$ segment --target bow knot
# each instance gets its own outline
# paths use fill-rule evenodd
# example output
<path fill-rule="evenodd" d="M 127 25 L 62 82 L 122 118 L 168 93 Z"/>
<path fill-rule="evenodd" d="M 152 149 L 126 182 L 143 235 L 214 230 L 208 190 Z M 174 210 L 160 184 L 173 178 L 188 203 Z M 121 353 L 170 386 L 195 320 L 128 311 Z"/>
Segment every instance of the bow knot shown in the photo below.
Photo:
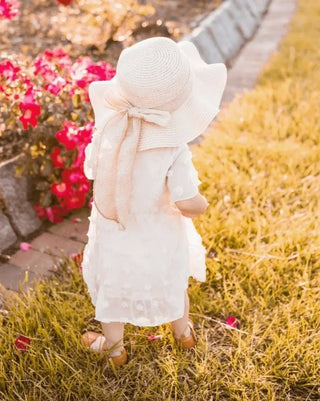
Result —
<path fill-rule="evenodd" d="M 126 111 L 129 118 L 137 118 L 147 122 L 154 123 L 161 126 L 165 126 L 169 123 L 170 119 L 170 113 L 167 111 L 160 110 L 148 108 L 129 107 Z"/>

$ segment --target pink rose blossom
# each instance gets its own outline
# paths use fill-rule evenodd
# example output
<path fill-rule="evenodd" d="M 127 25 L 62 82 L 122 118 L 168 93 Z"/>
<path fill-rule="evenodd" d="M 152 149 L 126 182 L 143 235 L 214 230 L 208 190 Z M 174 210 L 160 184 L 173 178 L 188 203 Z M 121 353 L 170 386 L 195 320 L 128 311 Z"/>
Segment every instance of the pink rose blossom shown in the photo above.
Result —
<path fill-rule="evenodd" d="M 61 148 L 57 146 L 55 147 L 54 147 L 50 155 L 50 156 L 55 168 L 65 168 L 64 160 L 63 159 L 61 155 Z"/>
<path fill-rule="evenodd" d="M 83 144 L 86 145 L 91 142 L 92 134 L 94 125 L 92 122 L 88 122 L 82 127 L 80 127 L 79 132 L 80 137 Z"/>
<path fill-rule="evenodd" d="M 59 76 L 57 76 L 57 77 L 50 82 L 51 83 L 46 84 L 44 88 L 54 95 L 58 95 L 62 89 L 66 86 L 67 82 L 65 79 Z"/>
<path fill-rule="evenodd" d="M 72 184 L 74 184 L 80 182 L 87 182 L 87 180 L 82 171 L 78 169 L 74 168 L 70 168 L 72 169 L 65 169 L 62 173 L 62 178 L 63 180 Z"/>
<path fill-rule="evenodd" d="M 92 78 L 96 78 L 92 80 L 109 80 L 113 78 L 115 74 L 116 70 L 112 68 L 110 64 L 103 62 L 105 61 L 100 61 L 96 63 L 89 65 L 87 68 L 88 73 L 90 74 Z"/>
<path fill-rule="evenodd" d="M 39 55 L 34 61 L 33 64 L 35 68 L 35 75 L 39 75 L 43 77 L 47 82 L 50 82 L 57 78 L 58 74 L 54 71 L 54 67 L 43 55 Z"/>
<path fill-rule="evenodd" d="M 29 123 L 32 127 L 36 127 L 38 123 L 37 116 L 41 115 L 41 110 L 40 105 L 35 102 L 35 103 L 30 104 L 24 103 L 20 103 L 19 107 L 23 112 L 22 116 L 18 117 L 21 122 L 25 130 L 28 129 L 28 125 Z"/>
<path fill-rule="evenodd" d="M 73 193 L 74 194 L 67 198 L 65 204 L 68 210 L 78 209 L 84 206 L 85 204 L 86 199 L 84 195 L 83 194 L 79 194 Z"/>
<path fill-rule="evenodd" d="M 65 206 L 61 205 L 53 205 L 53 206 L 45 208 L 46 216 L 52 223 L 59 223 L 63 221 L 63 220 L 62 216 L 66 215 L 68 211 Z"/>
<path fill-rule="evenodd" d="M 47 60 L 57 65 L 63 69 L 68 71 L 71 67 L 72 65 L 72 61 L 70 57 L 66 51 L 64 49 L 60 48 L 56 48 L 52 50 L 45 50 L 44 55 Z"/>
<path fill-rule="evenodd" d="M 35 210 L 37 215 L 39 218 L 43 218 L 47 217 L 47 215 L 45 209 L 45 208 L 38 204 L 37 203 L 34 207 L 34 211 Z"/>
<path fill-rule="evenodd" d="M 12 19 L 20 15 L 20 5 L 18 1 L 16 0 L 0 0 L 0 20 L 3 19 Z"/>
<path fill-rule="evenodd" d="M 55 195 L 56 195 L 58 199 L 68 196 L 70 189 L 65 182 L 60 182 L 62 183 L 53 183 L 51 186 L 51 192 Z"/>
<path fill-rule="evenodd" d="M 18 74 L 21 70 L 22 69 L 18 66 L 15 66 L 12 62 L 8 60 L 3 60 L 5 61 L 0 62 L 0 79 L 2 75 L 6 80 L 6 81 L 11 82 L 19 78 L 19 74 Z"/>
<path fill-rule="evenodd" d="M 115 69 L 112 68 L 111 65 L 102 61 L 95 63 L 88 57 L 84 57 L 76 60 L 72 67 L 70 71 L 70 75 L 75 84 L 80 88 L 84 88 L 88 86 L 91 82 L 99 80 L 108 80 L 112 78 L 115 74 Z"/>
<path fill-rule="evenodd" d="M 22 122 L 24 130 L 25 129 L 27 129 L 29 123 L 32 127 L 36 127 L 38 123 L 37 117 L 41 114 L 41 108 L 40 106 L 34 98 L 34 93 L 32 93 L 32 89 L 31 91 L 29 88 L 24 97 L 24 100 L 20 103 L 19 107 L 21 111 L 23 111 L 22 117 L 21 115 L 18 119 Z"/>
<path fill-rule="evenodd" d="M 56 133 L 56 138 L 60 143 L 64 145 L 67 150 L 74 150 L 78 144 L 79 142 L 79 127 L 74 123 L 70 121 L 67 121 L 63 123 L 63 129 Z"/>

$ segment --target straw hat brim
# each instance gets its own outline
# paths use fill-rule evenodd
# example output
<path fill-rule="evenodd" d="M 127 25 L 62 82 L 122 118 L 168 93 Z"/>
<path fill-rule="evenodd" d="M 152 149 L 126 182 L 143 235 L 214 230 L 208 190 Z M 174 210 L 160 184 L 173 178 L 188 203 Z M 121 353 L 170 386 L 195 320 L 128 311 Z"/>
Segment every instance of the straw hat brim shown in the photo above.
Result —
<path fill-rule="evenodd" d="M 225 65 L 221 63 L 211 64 L 207 64 L 202 60 L 196 47 L 190 42 L 186 41 L 182 41 L 177 44 L 180 50 L 188 59 L 190 64 L 192 77 L 192 88 L 187 98 L 182 105 L 171 114 L 170 122 L 164 127 L 143 121 L 142 124 L 140 141 L 138 149 L 143 150 L 160 147 L 174 147 L 192 141 L 204 132 L 218 112 L 223 92 L 226 84 L 227 72 Z M 95 125 L 98 130 L 103 130 L 108 120 L 114 115 L 115 111 L 107 107 L 103 101 L 103 95 L 107 90 L 117 90 L 118 83 L 116 75 L 114 78 L 108 81 L 97 81 L 90 85 L 89 92 L 90 98 L 95 114 Z"/>

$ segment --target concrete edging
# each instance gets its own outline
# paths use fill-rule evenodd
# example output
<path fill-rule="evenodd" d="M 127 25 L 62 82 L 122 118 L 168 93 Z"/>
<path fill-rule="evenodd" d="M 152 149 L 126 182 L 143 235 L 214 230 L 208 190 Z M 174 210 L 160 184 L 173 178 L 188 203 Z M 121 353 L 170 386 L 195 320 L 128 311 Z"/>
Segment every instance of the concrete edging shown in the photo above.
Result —
<path fill-rule="evenodd" d="M 222 62 L 230 66 L 244 44 L 251 39 L 259 26 L 263 15 L 267 10 L 270 0 L 226 0 L 221 6 L 206 17 L 192 33 L 183 37 L 182 40 L 189 40 L 194 43 L 198 49 L 201 56 L 207 63 L 213 63 Z"/>
<path fill-rule="evenodd" d="M 15 175 L 15 171 L 21 156 L 17 156 L 0 164 L 0 199 L 1 203 L 0 212 L 0 252 L 13 245 L 18 239 L 22 239 L 31 234 L 40 228 L 41 223 L 28 199 L 28 182 L 27 177 L 21 177 L 17 178 Z"/>

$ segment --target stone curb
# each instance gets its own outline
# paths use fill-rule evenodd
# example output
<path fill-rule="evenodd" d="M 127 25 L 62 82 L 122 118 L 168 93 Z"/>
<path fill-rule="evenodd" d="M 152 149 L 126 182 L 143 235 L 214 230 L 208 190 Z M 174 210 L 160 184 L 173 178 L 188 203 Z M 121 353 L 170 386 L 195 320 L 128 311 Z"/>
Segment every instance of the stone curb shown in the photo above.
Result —
<path fill-rule="evenodd" d="M 28 199 L 28 181 L 26 177 L 21 177 L 17 178 L 15 175 L 15 171 L 20 159 L 20 155 L 14 158 L 0 164 L 0 198 L 2 204 L 0 208 L 0 225 L 1 229 L 0 236 L 0 252 L 12 245 L 19 239 L 22 239 L 39 229 L 41 225 L 41 222 L 37 216 L 32 205 Z"/>
<path fill-rule="evenodd" d="M 191 34 L 183 37 L 184 40 L 189 40 L 194 43 L 198 49 L 201 56 L 207 63 L 213 63 L 222 62 L 230 66 L 244 44 L 251 39 L 260 24 L 263 15 L 267 10 L 270 0 L 226 0 L 218 9 L 209 14 Z"/>
<path fill-rule="evenodd" d="M 297 0 L 271 0 L 266 14 L 260 27 L 255 34 L 253 39 L 245 44 L 237 58 L 233 61 L 232 66 L 228 71 L 228 76 L 227 85 L 222 100 L 222 108 L 238 95 L 253 88 L 256 83 L 263 66 L 267 63 L 271 55 L 277 51 L 280 39 L 285 36 L 288 28 L 288 23 L 296 8 L 296 4 Z M 259 0 L 254 0 L 257 4 Z M 244 0 L 250 2 L 252 0 Z"/>

